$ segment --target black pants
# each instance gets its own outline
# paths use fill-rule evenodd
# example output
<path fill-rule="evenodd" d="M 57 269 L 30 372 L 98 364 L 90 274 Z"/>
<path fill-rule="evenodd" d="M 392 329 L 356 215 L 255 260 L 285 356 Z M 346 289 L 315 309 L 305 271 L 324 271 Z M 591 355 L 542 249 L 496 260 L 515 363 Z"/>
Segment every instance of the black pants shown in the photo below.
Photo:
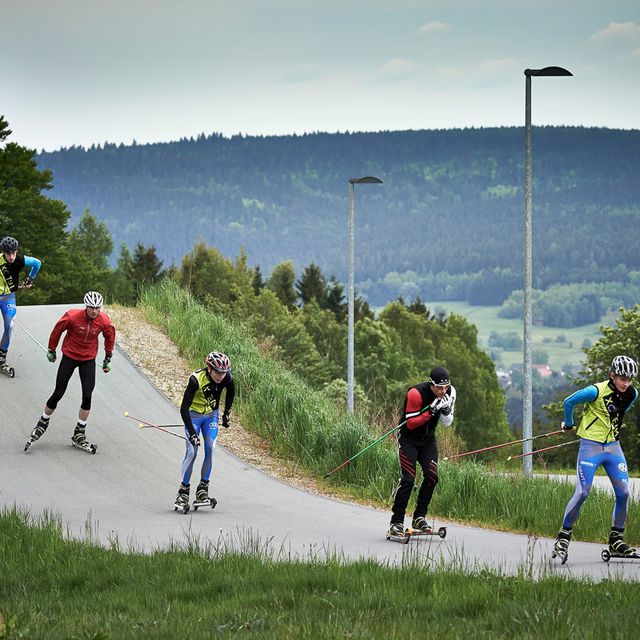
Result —
<path fill-rule="evenodd" d="M 418 493 L 416 508 L 414 512 L 414 517 L 425 516 L 438 480 L 438 453 L 435 434 L 418 444 L 400 433 L 398 437 L 398 450 L 401 474 L 399 486 L 396 491 L 391 522 L 396 523 L 403 523 L 407 507 L 415 481 L 416 471 L 416 463 L 419 463 L 422 469 L 424 478 Z"/>
<path fill-rule="evenodd" d="M 82 398 L 81 409 L 89 411 L 91 407 L 92 392 L 95 386 L 95 359 L 84 361 L 75 360 L 63 355 L 61 359 L 56 378 L 56 386 L 53 393 L 46 403 L 50 409 L 55 409 L 58 403 L 65 393 L 70 379 L 75 369 L 78 367 L 82 390 Z"/>

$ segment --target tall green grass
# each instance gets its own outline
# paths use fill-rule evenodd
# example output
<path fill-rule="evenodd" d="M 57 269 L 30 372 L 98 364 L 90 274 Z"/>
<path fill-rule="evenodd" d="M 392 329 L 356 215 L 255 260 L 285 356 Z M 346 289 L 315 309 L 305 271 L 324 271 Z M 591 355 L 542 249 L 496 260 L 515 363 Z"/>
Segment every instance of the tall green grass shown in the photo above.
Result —
<path fill-rule="evenodd" d="M 242 327 L 208 311 L 174 283 L 167 281 L 144 292 L 140 302 L 148 319 L 163 328 L 195 367 L 200 367 L 204 356 L 213 349 L 222 350 L 230 356 L 238 390 L 238 408 L 244 426 L 268 440 L 276 454 L 320 477 L 368 445 L 381 435 L 365 423 L 361 416 L 349 414 L 271 357 L 260 352 L 254 338 Z M 439 469 L 440 480 L 429 512 L 441 517 L 535 535 L 554 536 L 560 526 L 565 507 L 573 492 L 573 485 L 496 473 L 479 464 L 466 462 L 440 462 Z M 331 478 L 332 486 L 351 496 L 389 506 L 398 480 L 398 463 L 394 441 L 390 438 L 373 447 Z M 614 498 L 606 492 L 593 488 L 575 528 L 575 538 L 583 540 L 605 542 L 610 525 Z M 632 544 L 640 544 L 640 504 L 630 500 L 626 537 Z"/>
<path fill-rule="evenodd" d="M 407 560 L 401 567 L 394 569 L 363 561 L 347 565 L 335 559 L 321 562 L 277 562 L 261 555 L 204 553 L 194 544 L 183 550 L 145 555 L 98 547 L 84 541 L 65 541 L 61 525 L 54 517 L 33 523 L 22 512 L 0 511 L 0 556 L 3 565 L 0 580 L 0 639 L 89 639 L 98 640 L 235 638 L 239 637 L 282 638 L 397 638 L 424 635 L 435 638 L 489 637 L 494 638 L 570 638 L 635 637 L 640 585 L 621 581 L 595 583 L 548 576 L 536 581 L 528 579 L 526 566 L 519 576 L 508 577 L 485 569 L 441 571 L 425 562 Z"/>
<path fill-rule="evenodd" d="M 163 328 L 195 368 L 200 368 L 205 355 L 214 349 L 224 351 L 232 360 L 234 377 L 237 382 L 237 410 L 242 417 L 243 425 L 269 441 L 275 453 L 286 459 L 292 459 L 314 474 L 323 475 L 365 447 L 380 434 L 374 432 L 359 415 L 352 415 L 303 381 L 279 362 L 261 352 L 255 340 L 243 327 L 207 310 L 173 282 L 166 281 L 144 292 L 140 303 L 148 319 Z M 341 480 L 363 487 L 382 482 L 385 493 L 389 493 L 396 479 L 393 449 L 382 446 L 373 448 L 354 465 L 342 472 Z"/>

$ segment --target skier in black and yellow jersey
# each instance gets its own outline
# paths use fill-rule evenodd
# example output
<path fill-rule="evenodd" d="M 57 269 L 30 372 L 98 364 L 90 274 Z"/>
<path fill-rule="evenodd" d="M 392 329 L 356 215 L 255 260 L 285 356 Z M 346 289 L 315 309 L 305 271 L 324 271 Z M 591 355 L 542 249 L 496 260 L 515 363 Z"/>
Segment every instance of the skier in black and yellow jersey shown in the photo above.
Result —
<path fill-rule="evenodd" d="M 190 483 L 193 467 L 202 438 L 204 446 L 204 458 L 201 470 L 201 478 L 196 491 L 195 502 L 202 504 L 210 502 L 213 507 L 216 501 L 208 495 L 209 484 L 214 462 L 219 420 L 219 408 L 221 393 L 226 390 L 224 410 L 222 416 L 222 427 L 229 428 L 229 418 L 235 395 L 235 386 L 231 371 L 230 359 L 224 353 L 213 351 L 205 359 L 205 367 L 196 371 L 190 376 L 181 405 L 181 416 L 185 426 L 186 450 L 181 469 L 182 477 L 174 507 L 186 514 L 189 508 Z"/>

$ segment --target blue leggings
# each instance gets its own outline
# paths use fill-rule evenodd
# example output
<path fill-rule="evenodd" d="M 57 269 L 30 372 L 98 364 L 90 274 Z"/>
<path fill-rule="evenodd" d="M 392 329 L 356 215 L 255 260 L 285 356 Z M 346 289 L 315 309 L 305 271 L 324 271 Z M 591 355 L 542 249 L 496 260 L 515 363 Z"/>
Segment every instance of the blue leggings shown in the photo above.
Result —
<path fill-rule="evenodd" d="M 10 345 L 13 329 L 13 319 L 16 314 L 16 297 L 15 293 L 12 293 L 0 296 L 0 309 L 3 318 L 4 330 L 0 344 L 0 349 L 7 351 Z"/>
<path fill-rule="evenodd" d="M 208 414 L 200 414 L 196 412 L 190 411 L 191 420 L 195 430 L 203 442 L 205 452 L 201 472 L 201 479 L 208 482 L 211 474 L 215 457 L 215 451 L 218 433 L 218 409 Z M 185 456 L 182 463 L 182 483 L 189 486 L 194 463 L 197 456 L 197 451 L 198 447 L 194 447 L 187 439 Z M 190 436 L 185 427 L 185 438 Z"/>
<path fill-rule="evenodd" d="M 615 503 L 612 518 L 612 526 L 618 529 L 623 529 L 625 524 L 629 494 L 627 463 L 619 442 L 614 442 L 603 444 L 593 441 L 581 439 L 577 462 L 577 480 L 576 489 L 566 508 L 563 523 L 563 528 L 572 528 L 579 515 L 582 505 L 588 496 L 591 489 L 594 476 L 599 465 L 603 465 L 613 487 L 615 496 Z"/>

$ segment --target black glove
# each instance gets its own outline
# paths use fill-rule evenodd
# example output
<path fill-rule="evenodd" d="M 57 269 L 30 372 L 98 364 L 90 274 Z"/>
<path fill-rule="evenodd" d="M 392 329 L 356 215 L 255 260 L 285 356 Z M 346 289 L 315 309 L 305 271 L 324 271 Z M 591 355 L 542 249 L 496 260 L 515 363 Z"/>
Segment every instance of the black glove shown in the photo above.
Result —
<path fill-rule="evenodd" d="M 224 412 L 222 416 L 222 426 L 225 428 L 229 428 L 230 424 L 229 418 L 229 414 L 228 412 Z"/>
<path fill-rule="evenodd" d="M 108 373 L 111 369 L 111 356 L 107 355 L 104 359 L 102 365 L 102 370 L 104 373 Z"/>
<path fill-rule="evenodd" d="M 52 363 L 56 361 L 57 357 L 56 351 L 54 350 L 48 349 L 47 352 L 47 357 L 48 361 Z"/>
<path fill-rule="evenodd" d="M 189 436 L 189 441 L 194 447 L 198 447 L 200 445 L 200 441 L 198 436 L 195 432 Z"/>
<path fill-rule="evenodd" d="M 20 288 L 32 288 L 34 283 L 32 279 L 30 277 L 26 277 L 20 285 Z"/>
<path fill-rule="evenodd" d="M 572 431 L 574 427 L 574 425 L 567 425 L 563 420 L 561 424 L 561 429 L 564 431 Z"/>

